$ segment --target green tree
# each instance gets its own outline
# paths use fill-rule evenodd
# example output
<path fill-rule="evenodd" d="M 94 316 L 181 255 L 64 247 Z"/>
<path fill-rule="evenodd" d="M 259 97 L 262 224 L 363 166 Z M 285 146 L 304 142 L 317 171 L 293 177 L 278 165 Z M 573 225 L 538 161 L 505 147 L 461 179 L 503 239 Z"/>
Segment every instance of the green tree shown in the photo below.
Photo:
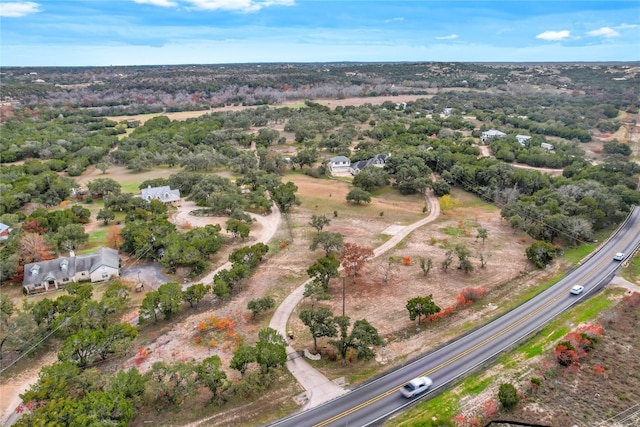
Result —
<path fill-rule="evenodd" d="M 278 332 L 271 328 L 264 328 L 259 331 L 259 339 L 255 346 L 256 352 L 256 361 L 260 366 L 263 373 L 268 371 L 272 368 L 283 366 L 287 360 L 286 349 L 286 341 Z"/>
<path fill-rule="evenodd" d="M 176 406 L 180 405 L 197 391 L 196 374 L 196 369 L 194 364 L 178 362 L 170 365 L 163 361 L 159 361 L 154 363 L 149 371 L 145 375 L 146 379 L 147 393 L 153 397 L 155 401 L 161 408 L 167 405 Z"/>
<path fill-rule="evenodd" d="M 248 302 L 247 307 L 252 313 L 252 317 L 255 318 L 259 314 L 263 312 L 267 311 L 271 309 L 275 306 L 275 301 L 272 297 L 268 296 L 263 298 L 253 299 Z"/>
<path fill-rule="evenodd" d="M 344 245 L 344 238 L 342 234 L 334 232 L 330 232 L 322 231 L 315 235 L 310 246 L 310 250 L 314 251 L 320 246 L 325 252 L 327 259 L 331 254 L 333 252 L 337 252 L 341 251 Z"/>
<path fill-rule="evenodd" d="M 2 360 L 4 353 L 8 351 L 14 351 L 20 354 L 31 347 L 38 344 L 44 328 L 38 325 L 34 319 L 34 317 L 27 309 L 16 309 L 12 304 L 8 304 L 5 299 L 2 303 L 4 312 L 0 321 L 0 360 Z"/>
<path fill-rule="evenodd" d="M 282 213 L 286 215 L 289 211 L 291 207 L 300 203 L 295 194 L 298 188 L 295 184 L 291 182 L 281 183 L 273 190 L 272 194 L 272 198 Z"/>
<path fill-rule="evenodd" d="M 229 255 L 229 260 L 234 264 L 242 264 L 247 266 L 252 271 L 260 262 L 264 256 L 269 251 L 268 246 L 262 243 L 257 243 L 251 246 L 241 248 L 234 251 Z"/>
<path fill-rule="evenodd" d="M 310 278 L 321 285 L 325 292 L 328 290 L 329 281 L 333 278 L 338 277 L 339 271 L 340 261 L 330 254 L 329 256 L 319 259 L 306 270 Z"/>
<path fill-rule="evenodd" d="M 131 401 L 117 391 L 112 391 L 108 392 L 102 391 L 94 391 L 87 394 L 84 398 L 79 401 L 79 413 L 71 425 L 96 427 L 106 425 L 122 427 L 128 426 L 134 415 L 134 408 Z"/>
<path fill-rule="evenodd" d="M 354 186 L 359 188 L 364 191 L 369 192 L 382 188 L 389 185 L 389 174 L 384 169 L 376 167 L 366 167 L 354 177 L 352 182 Z"/>
<path fill-rule="evenodd" d="M 40 370 L 37 382 L 31 385 L 20 397 L 23 402 L 42 402 L 61 398 L 69 395 L 76 391 L 76 385 L 81 371 L 79 367 L 71 362 L 67 361 L 58 362 L 45 366 Z"/>
<path fill-rule="evenodd" d="M 318 150 L 315 146 L 311 146 L 313 147 L 306 148 L 299 150 L 297 154 L 292 158 L 292 162 L 297 165 L 301 168 L 306 165 L 310 167 L 317 161 L 319 155 Z"/>
<path fill-rule="evenodd" d="M 471 263 L 469 258 L 470 254 L 469 250 L 465 244 L 460 243 L 454 246 L 454 250 L 459 260 L 459 264 L 458 268 L 462 270 L 466 273 L 470 273 L 473 269 L 473 265 Z"/>
<path fill-rule="evenodd" d="M 410 320 L 418 319 L 418 324 L 420 324 L 421 318 L 424 314 L 425 317 L 440 312 L 441 308 L 437 305 L 435 303 L 432 298 L 431 294 L 424 297 L 416 297 L 411 299 L 407 301 L 406 307 L 409 312 Z"/>
<path fill-rule="evenodd" d="M 109 209 L 105 208 L 99 211 L 95 219 L 102 220 L 104 225 L 108 225 L 109 221 L 114 219 L 115 215 L 113 211 Z"/>
<path fill-rule="evenodd" d="M 367 203 L 371 203 L 371 194 L 368 192 L 359 188 L 355 188 L 348 193 L 347 192 L 346 199 L 349 202 L 354 202 L 359 205 L 361 202 Z"/>
<path fill-rule="evenodd" d="M 476 241 L 479 237 L 482 241 L 482 245 L 484 245 L 485 241 L 488 237 L 488 230 L 485 228 L 482 227 L 477 229 L 477 232 Z"/>
<path fill-rule="evenodd" d="M 510 383 L 502 383 L 499 388 L 498 398 L 502 406 L 505 410 L 509 411 L 515 407 L 520 401 L 520 397 L 517 392 L 516 388 Z"/>
<path fill-rule="evenodd" d="M 202 283 L 198 283 L 190 286 L 186 288 L 183 292 L 182 300 L 189 303 L 192 308 L 198 306 L 200 301 L 205 297 L 210 290 L 210 286 L 206 286 Z"/>
<path fill-rule="evenodd" d="M 229 386 L 225 372 L 221 368 L 221 360 L 219 356 L 215 355 L 204 359 L 200 364 L 196 366 L 196 370 L 197 376 L 196 380 L 201 384 L 207 387 L 213 393 L 212 401 L 218 400 L 220 396 Z"/>
<path fill-rule="evenodd" d="M 552 244 L 548 242 L 544 241 L 537 241 L 528 247 L 525 252 L 528 259 L 530 261 L 538 268 L 543 268 L 551 262 L 555 258 L 558 253 L 558 249 Z"/>
<path fill-rule="evenodd" d="M 431 258 L 426 259 L 422 257 L 420 259 L 420 266 L 424 276 L 428 275 L 433 266 L 433 262 Z"/>
<path fill-rule="evenodd" d="M 331 220 L 324 215 L 314 215 L 316 214 L 312 215 L 311 220 L 309 223 L 312 227 L 316 229 L 318 233 L 322 232 L 323 228 L 328 225 L 330 224 Z"/>
<path fill-rule="evenodd" d="M 89 235 L 84 231 L 84 227 L 79 224 L 69 224 L 59 228 L 57 232 L 52 237 L 52 241 L 54 241 L 58 249 L 68 251 L 77 249 L 89 240 Z"/>
<path fill-rule="evenodd" d="M 146 381 L 144 377 L 135 367 L 128 370 L 118 370 L 115 374 L 108 377 L 107 390 L 120 393 L 126 398 L 133 402 L 136 407 L 138 405 L 144 393 Z"/>
<path fill-rule="evenodd" d="M 108 355 L 116 352 L 137 336 L 137 329 L 133 326 L 127 323 L 115 323 L 104 329 L 82 329 L 67 338 L 58 355 L 59 360 L 64 361 L 69 361 L 76 364 L 81 367 L 85 367 L 96 358 L 100 357 L 103 361 Z"/>
<path fill-rule="evenodd" d="M 158 290 L 159 298 L 159 309 L 165 320 L 169 319 L 175 314 L 179 312 L 181 308 L 181 302 L 183 299 L 182 289 L 181 285 L 176 282 L 169 282 L 159 286 Z"/>
<path fill-rule="evenodd" d="M 139 318 L 141 322 L 142 322 L 149 318 L 153 315 L 155 323 L 158 319 L 157 315 L 160 307 L 160 295 L 158 291 L 148 291 L 140 305 L 139 314 Z"/>
<path fill-rule="evenodd" d="M 235 352 L 230 362 L 230 367 L 235 370 L 238 370 L 243 377 L 250 363 L 256 362 L 256 351 L 254 347 L 246 345 L 241 345 Z"/>
<path fill-rule="evenodd" d="M 226 231 L 231 233 L 235 238 L 239 237 L 243 240 L 249 236 L 250 230 L 249 226 L 248 226 L 241 221 L 231 218 L 226 221 Z"/>
<path fill-rule="evenodd" d="M 368 347 L 382 344 L 382 340 L 377 331 L 366 319 L 362 319 L 355 322 L 350 333 L 348 331 L 350 324 L 350 318 L 347 316 L 337 316 L 334 319 L 339 328 L 339 334 L 338 339 L 329 341 L 330 344 L 333 345 L 341 356 L 343 366 L 347 365 L 347 353 L 349 349 L 354 349 L 358 358 L 365 360 L 371 360 L 375 355 L 374 351 Z"/>
<path fill-rule="evenodd" d="M 101 301 L 109 312 L 118 312 L 124 308 L 129 300 L 129 288 L 119 281 L 112 281 L 106 288 L 101 298 Z"/>
<path fill-rule="evenodd" d="M 452 250 L 448 250 L 445 254 L 445 259 L 442 261 L 441 266 L 444 272 L 446 273 L 453 262 L 453 252 Z"/>
<path fill-rule="evenodd" d="M 312 335 L 314 342 L 314 349 L 317 354 L 317 338 L 324 337 L 335 337 L 337 334 L 337 330 L 333 314 L 327 307 L 320 307 L 316 310 L 302 310 L 299 315 L 299 317 L 304 324 L 308 327 Z"/>
<path fill-rule="evenodd" d="M 117 195 L 121 193 L 121 185 L 116 181 L 110 178 L 98 178 L 87 183 L 87 187 L 93 198 L 102 198 L 106 196 L 113 195 Z"/>

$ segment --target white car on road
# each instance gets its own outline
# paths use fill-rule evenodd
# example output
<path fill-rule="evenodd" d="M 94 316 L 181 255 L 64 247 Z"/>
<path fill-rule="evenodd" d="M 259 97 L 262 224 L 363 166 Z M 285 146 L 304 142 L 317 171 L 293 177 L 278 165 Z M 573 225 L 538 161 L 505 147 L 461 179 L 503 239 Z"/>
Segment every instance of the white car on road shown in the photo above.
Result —
<path fill-rule="evenodd" d="M 625 256 L 625 254 L 621 252 L 617 252 L 613 258 L 613 259 L 617 261 L 621 261 L 624 260 Z"/>
<path fill-rule="evenodd" d="M 584 288 L 583 286 L 579 285 L 574 285 L 570 291 L 571 294 L 577 295 L 583 292 Z"/>
<path fill-rule="evenodd" d="M 432 384 L 432 380 L 428 377 L 420 377 L 413 379 L 403 386 L 400 391 L 403 396 L 407 398 L 411 398 L 427 390 Z"/>

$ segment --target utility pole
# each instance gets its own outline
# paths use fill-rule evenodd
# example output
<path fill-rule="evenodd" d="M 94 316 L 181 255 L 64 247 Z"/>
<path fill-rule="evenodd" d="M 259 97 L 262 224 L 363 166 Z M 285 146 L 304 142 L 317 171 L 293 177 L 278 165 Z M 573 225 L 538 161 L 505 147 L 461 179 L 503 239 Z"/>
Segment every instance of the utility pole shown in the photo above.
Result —
<path fill-rule="evenodd" d="M 345 315 L 345 291 L 346 285 L 345 287 L 346 281 L 346 277 L 344 276 L 342 277 L 343 287 L 343 296 L 342 313 L 343 318 Z"/>

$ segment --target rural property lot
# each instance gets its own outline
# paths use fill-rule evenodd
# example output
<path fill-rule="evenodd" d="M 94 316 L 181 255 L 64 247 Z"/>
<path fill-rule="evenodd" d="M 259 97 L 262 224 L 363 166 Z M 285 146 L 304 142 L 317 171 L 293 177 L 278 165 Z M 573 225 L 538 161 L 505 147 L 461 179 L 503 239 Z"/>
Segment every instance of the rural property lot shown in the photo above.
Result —
<path fill-rule="evenodd" d="M 561 266 L 557 264 L 547 270 L 532 270 L 523 252 L 532 241 L 523 234 L 515 234 L 507 222 L 501 219 L 499 210 L 466 193 L 455 191 L 451 194 L 458 205 L 444 212 L 438 220 L 415 231 L 389 252 L 367 264 L 354 283 L 346 281 L 346 314 L 353 320 L 365 318 L 379 330 L 386 343 L 375 362 L 354 368 L 375 373 L 413 357 L 497 314 L 499 307 L 495 302 L 511 294 L 520 294 L 546 278 L 552 277 Z M 324 254 L 322 250 L 310 251 L 309 247 L 315 231 L 309 224 L 312 215 L 325 215 L 332 221 L 324 230 L 342 233 L 346 241 L 375 248 L 387 240 L 393 232 L 424 217 L 425 199 L 420 196 L 402 196 L 390 188 L 374 194 L 372 203 L 364 205 L 347 204 L 345 197 L 352 187 L 347 180 L 315 179 L 298 173 L 283 178 L 296 184 L 302 205 L 293 208 L 288 220 L 283 222 L 270 246 L 270 253 L 237 295 L 222 305 L 209 296 L 196 311 L 185 306 L 184 313 L 177 321 L 160 325 L 144 344 L 149 354 L 141 363 L 135 356 L 123 363 L 123 367 L 138 366 L 142 371 L 158 360 L 201 360 L 213 354 L 221 356 L 229 379 L 238 379 L 239 373 L 227 368 L 233 349 L 223 342 L 216 345 L 196 342 L 199 325 L 213 316 L 232 318 L 238 332 L 249 344 L 256 339 L 258 330 L 268 324 L 268 315 L 250 320 L 246 306 L 249 300 L 269 295 L 278 303 L 308 278 L 306 269 Z M 462 288 L 486 286 L 489 291 L 485 299 L 441 322 L 416 328 L 416 321 L 410 321 L 405 305 L 409 298 L 432 294 L 435 302 L 443 308 L 453 305 Z M 113 167 L 104 174 L 91 167 L 77 180 L 82 185 L 95 178 L 112 178 L 124 186 L 135 187 L 144 180 L 172 175 L 179 169 L 159 169 L 135 175 L 122 167 Z M 474 270 L 468 275 L 457 269 L 457 259 L 446 273 L 440 268 L 446 252 L 456 244 L 464 244 L 469 249 Z M 313 342 L 307 328 L 298 320 L 296 311 L 288 323 L 296 336 L 293 345 L 297 350 L 312 348 Z M 387 100 L 403 102 L 424 96 L 400 96 L 381 99 L 334 100 L 318 101 L 332 107 L 343 105 L 378 104 Z M 359 378 L 349 376 L 354 366 L 346 370 L 337 362 L 326 362 L 326 357 L 318 367 L 330 378 L 346 377 L 347 383 L 354 384 Z M 38 371 L 34 369 L 2 386 L 3 392 L 15 396 L 36 379 Z M 179 227 L 203 225 L 207 223 L 223 223 L 224 218 L 190 218 L 186 216 L 188 202 L 174 218 Z M 324 302 L 336 315 L 342 312 L 342 279 L 335 279 L 330 283 L 331 299 Z M 433 260 L 433 269 L 425 276 L 420 267 L 420 257 Z M 203 114 L 203 112 L 167 113 L 173 119 L 184 119 Z M 252 244 L 261 227 L 255 226 L 250 237 L 242 245 Z M 478 228 L 486 228 L 488 237 L 484 242 L 477 238 Z M 3 419 L 13 402 L 3 399 Z M 290 400 L 291 395 L 272 397 L 274 402 Z M 234 415 L 220 414 L 221 426 Z M 215 255 L 214 264 L 226 262 L 226 257 Z M 88 231 L 101 229 L 102 225 L 96 222 L 90 225 Z M 51 361 L 56 357 L 48 355 L 40 360 Z M 480 253 L 487 262 L 481 268 Z M 319 340 L 320 347 L 326 347 L 326 341 Z M 246 107 L 224 107 L 231 110 Z"/>

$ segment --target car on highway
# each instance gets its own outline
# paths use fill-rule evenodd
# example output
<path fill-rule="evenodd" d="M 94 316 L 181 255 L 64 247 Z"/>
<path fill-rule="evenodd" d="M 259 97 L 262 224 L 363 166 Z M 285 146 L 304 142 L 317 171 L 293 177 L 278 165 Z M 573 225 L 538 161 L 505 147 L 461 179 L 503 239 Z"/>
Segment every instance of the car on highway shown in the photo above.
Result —
<path fill-rule="evenodd" d="M 570 291 L 571 294 L 577 295 L 583 292 L 584 288 L 583 286 L 579 285 L 574 285 Z"/>
<path fill-rule="evenodd" d="M 427 376 L 415 378 L 410 381 L 401 388 L 400 391 L 403 396 L 407 398 L 411 398 L 427 390 L 432 384 L 432 380 Z"/>
<path fill-rule="evenodd" d="M 613 258 L 613 259 L 617 261 L 621 261 L 624 260 L 625 256 L 625 254 L 621 252 L 617 252 Z"/>

